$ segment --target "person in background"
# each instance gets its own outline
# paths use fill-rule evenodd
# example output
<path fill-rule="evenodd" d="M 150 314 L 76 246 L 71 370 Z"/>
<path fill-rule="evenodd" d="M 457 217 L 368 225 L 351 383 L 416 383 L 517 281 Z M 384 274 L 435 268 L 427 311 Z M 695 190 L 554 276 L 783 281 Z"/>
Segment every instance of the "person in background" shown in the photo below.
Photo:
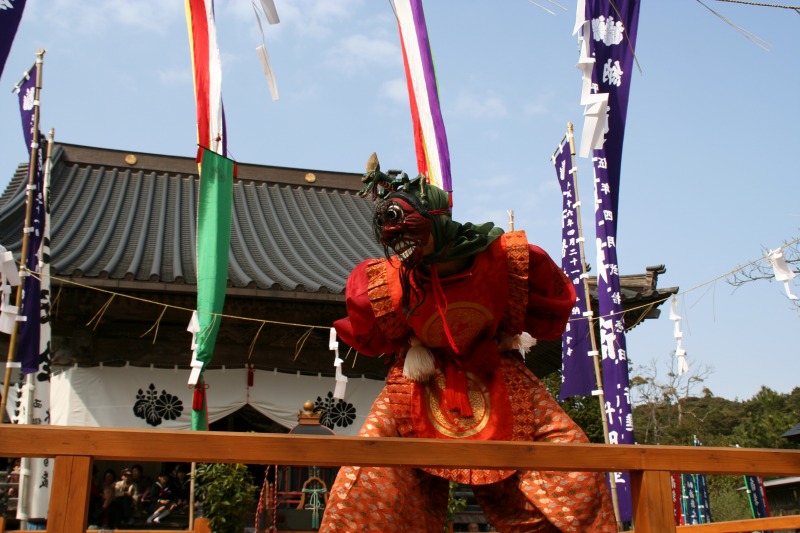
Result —
<path fill-rule="evenodd" d="M 122 525 L 131 525 L 134 520 L 134 513 L 136 501 L 138 500 L 138 490 L 136 485 L 131 478 L 132 474 L 130 469 L 124 468 L 120 473 L 121 479 L 115 483 L 115 498 L 119 505 L 120 517 Z"/>
<path fill-rule="evenodd" d="M 190 502 L 191 486 L 191 480 L 187 473 L 187 468 L 183 465 L 178 465 L 175 470 L 176 499 L 176 510 L 180 511 L 188 508 Z"/>
<path fill-rule="evenodd" d="M 152 500 L 148 501 L 151 492 L 150 489 L 152 485 L 149 480 L 149 479 L 145 477 L 143 466 L 139 464 L 134 464 L 131 468 L 131 481 L 136 487 L 134 499 L 134 516 L 139 516 L 145 511 L 152 502 Z"/>
<path fill-rule="evenodd" d="M 155 495 L 155 501 L 152 506 L 153 510 L 152 514 L 146 520 L 148 524 L 156 523 L 160 523 L 162 519 L 169 515 L 176 507 L 176 495 L 177 491 L 173 482 L 168 472 L 164 471 L 159 474 L 158 479 L 153 488 Z"/>
<path fill-rule="evenodd" d="M 107 469 L 104 473 L 102 487 L 102 503 L 97 512 L 94 522 L 102 529 L 116 529 L 119 519 L 119 502 L 116 501 L 116 494 L 115 490 L 116 482 L 116 472 L 112 469 Z"/>

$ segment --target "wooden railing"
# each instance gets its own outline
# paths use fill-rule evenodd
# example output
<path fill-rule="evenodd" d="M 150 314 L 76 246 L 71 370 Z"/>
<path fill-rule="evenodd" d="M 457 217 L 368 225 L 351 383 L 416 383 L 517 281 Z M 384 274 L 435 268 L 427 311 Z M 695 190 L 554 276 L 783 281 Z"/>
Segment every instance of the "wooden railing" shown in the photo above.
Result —
<path fill-rule="evenodd" d="M 149 462 L 191 462 L 336 466 L 344 465 L 425 467 L 579 471 L 630 471 L 633 502 L 633 518 L 637 533 L 668 533 L 687 530 L 709 533 L 752 531 L 763 527 L 740 523 L 732 529 L 725 529 L 724 523 L 676 528 L 672 513 L 670 472 L 800 476 L 800 451 L 729 448 L 545 443 L 345 437 L 236 433 L 8 425 L 0 425 L 0 457 L 54 457 L 54 466 L 47 528 L 52 533 L 83 533 L 86 527 L 92 462 L 98 460 Z M 769 527 L 800 527 L 800 517 L 783 517 Z"/>

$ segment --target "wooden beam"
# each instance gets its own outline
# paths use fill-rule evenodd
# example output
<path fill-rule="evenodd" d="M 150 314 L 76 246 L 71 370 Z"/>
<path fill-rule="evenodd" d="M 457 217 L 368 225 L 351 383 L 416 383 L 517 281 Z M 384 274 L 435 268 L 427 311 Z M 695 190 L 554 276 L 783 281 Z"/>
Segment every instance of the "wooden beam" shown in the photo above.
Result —
<path fill-rule="evenodd" d="M 0 424 L 0 457 L 54 457 L 58 455 L 90 456 L 97 460 L 129 461 L 133 456 L 144 462 L 201 462 L 335 466 L 344 464 L 380 466 L 408 466 L 450 468 L 464 467 L 494 469 L 586 471 L 628 471 L 643 470 L 714 474 L 750 474 L 800 476 L 800 450 L 778 450 L 733 448 L 547 443 L 387 438 L 341 437 L 162 430 L 88 428 Z"/>
<path fill-rule="evenodd" d="M 635 471 L 630 473 L 632 494 L 633 512 L 633 520 L 637 533 L 674 533 L 676 529 L 672 506 L 665 503 L 672 501 L 671 480 L 670 473 L 661 471 Z"/>
<path fill-rule="evenodd" d="M 775 530 L 784 529 L 791 529 L 800 530 L 800 515 L 794 515 L 792 516 L 786 516 L 755 519 L 740 520 L 688 526 L 681 526 L 677 527 L 677 531 L 681 533 L 732 533 Z"/>
<path fill-rule="evenodd" d="M 53 471 L 53 479 L 47 521 L 47 527 L 49 531 L 72 532 L 85 531 L 87 522 L 90 490 L 92 457 L 80 456 L 56 456 Z"/>

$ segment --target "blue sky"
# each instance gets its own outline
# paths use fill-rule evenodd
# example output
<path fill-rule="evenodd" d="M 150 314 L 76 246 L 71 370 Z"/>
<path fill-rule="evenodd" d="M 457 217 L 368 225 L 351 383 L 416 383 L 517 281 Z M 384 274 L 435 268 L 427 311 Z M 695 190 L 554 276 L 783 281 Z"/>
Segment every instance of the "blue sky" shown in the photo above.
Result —
<path fill-rule="evenodd" d="M 642 70 L 633 76 L 623 159 L 618 222 L 618 260 L 622 274 L 642 273 L 648 265 L 666 264 L 660 287 L 680 286 L 679 308 L 690 365 L 714 370 L 705 384 L 719 397 L 749 399 L 763 384 L 784 393 L 799 385 L 798 318 L 778 283 L 762 281 L 735 290 L 723 280 L 708 283 L 800 235 L 798 132 L 797 12 L 704 0 L 705 4 L 769 43 L 768 51 L 758 47 L 695 0 L 643 1 L 636 54 Z M 452 163 L 456 218 L 463 221 L 492 221 L 508 229 L 508 209 L 515 212 L 515 226 L 559 260 L 561 194 L 550 158 L 569 120 L 582 129 L 577 39 L 572 34 L 576 3 L 560 0 L 566 11 L 545 0 L 555 17 L 526 0 L 429 2 L 425 6 Z M 370 0 L 274 0 L 282 23 L 263 28 L 281 99 L 273 103 L 254 50 L 262 40 L 250 1 L 233 0 L 216 4 L 230 155 L 240 162 L 326 170 L 361 172 L 369 155 L 376 150 L 384 167 L 416 172 L 409 110 L 397 29 L 389 3 Z M 9 92 L 0 97 L 0 188 L 4 189 L 18 164 L 26 159 L 13 86 L 34 60 L 37 47 L 46 49 L 42 98 L 42 128 L 55 128 L 57 141 L 141 152 L 193 156 L 196 149 L 195 117 L 189 50 L 183 2 L 159 0 L 30 0 L 0 82 Z M 675 346 L 667 304 L 660 319 L 647 322 L 628 333 L 629 355 L 636 365 L 668 364 Z M 589 160 L 578 160 L 580 197 L 590 205 L 592 190 Z M 583 210 L 587 242 L 593 242 L 593 213 Z M 596 263 L 591 245 L 588 262 Z"/>

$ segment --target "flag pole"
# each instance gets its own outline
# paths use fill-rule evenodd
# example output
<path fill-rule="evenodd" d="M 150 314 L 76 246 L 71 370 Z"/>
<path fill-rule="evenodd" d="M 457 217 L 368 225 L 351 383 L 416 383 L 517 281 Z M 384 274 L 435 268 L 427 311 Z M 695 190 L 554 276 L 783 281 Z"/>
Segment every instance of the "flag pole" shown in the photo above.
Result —
<path fill-rule="evenodd" d="M 595 330 L 596 320 L 593 316 L 588 281 L 588 270 L 585 258 L 585 241 L 583 232 L 577 180 L 577 170 L 572 176 L 578 232 L 580 238 L 579 243 L 582 266 L 582 273 L 581 277 L 583 281 L 584 296 L 587 303 L 587 319 L 589 323 L 589 330 L 591 345 L 591 354 L 594 366 L 596 388 L 593 394 L 598 397 L 600 411 L 605 444 L 609 444 L 609 430 L 605 410 L 605 400 L 599 354 Z M 610 472 L 608 476 L 613 507 L 618 531 L 622 531 L 618 498 L 614 473 Z M 576 160 L 576 152 L 574 140 L 573 123 L 567 122 L 567 138 L 569 146 L 572 168 L 577 169 Z"/>
<path fill-rule="evenodd" d="M 27 230 L 31 225 L 33 196 L 35 185 L 36 162 L 38 150 L 39 134 L 39 100 L 42 83 L 42 77 L 43 57 L 46 51 L 40 48 L 36 54 L 36 81 L 34 95 L 34 119 L 32 137 L 33 141 L 30 150 L 25 223 L 23 231 L 22 245 L 20 259 L 20 278 L 27 274 L 27 267 L 26 263 L 29 243 L 29 234 Z M 18 321 L 15 319 L 10 338 L 2 394 L 0 401 L 0 424 L 5 421 L 8 394 L 12 370 L 15 362 L 18 332 Z M 24 283 L 22 281 L 16 290 L 16 308 L 20 308 L 22 301 Z"/>

